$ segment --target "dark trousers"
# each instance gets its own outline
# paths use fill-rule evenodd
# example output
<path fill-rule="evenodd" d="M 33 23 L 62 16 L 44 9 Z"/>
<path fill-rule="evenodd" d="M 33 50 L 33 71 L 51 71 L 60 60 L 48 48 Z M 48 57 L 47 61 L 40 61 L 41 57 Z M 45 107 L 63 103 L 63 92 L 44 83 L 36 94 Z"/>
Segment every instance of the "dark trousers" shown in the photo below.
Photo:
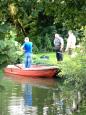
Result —
<path fill-rule="evenodd" d="M 63 56 L 62 51 L 59 50 L 61 49 L 57 49 L 56 51 L 56 55 L 57 61 L 62 61 L 63 60 Z"/>

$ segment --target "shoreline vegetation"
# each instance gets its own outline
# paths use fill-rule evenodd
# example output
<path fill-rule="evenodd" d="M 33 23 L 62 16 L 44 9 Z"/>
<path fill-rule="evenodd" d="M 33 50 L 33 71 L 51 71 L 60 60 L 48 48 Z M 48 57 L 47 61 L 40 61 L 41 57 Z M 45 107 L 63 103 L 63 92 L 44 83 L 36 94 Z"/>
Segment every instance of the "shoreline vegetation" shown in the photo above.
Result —
<path fill-rule="evenodd" d="M 71 109 L 72 114 L 73 113 L 77 112 L 75 113 L 79 112 L 80 114 L 80 109 L 84 100 L 83 101 L 84 94 L 85 96 L 84 91 L 86 82 L 85 84 L 84 80 L 86 79 L 85 76 L 85 74 L 86 70 L 83 64 L 86 59 L 84 53 L 83 54 L 81 53 L 76 53 L 75 51 L 74 56 L 73 54 L 70 58 L 70 54 L 69 56 L 66 52 L 63 53 L 64 59 L 63 57 L 63 61 L 57 61 L 55 56 L 55 52 L 51 52 L 53 53 L 41 53 L 33 56 L 34 61 L 32 62 L 36 61 L 34 62 L 42 63 L 42 62 L 46 64 L 54 65 L 61 69 L 61 72 L 59 74 L 60 77 L 64 78 L 64 83 L 63 85 L 69 89 L 71 86 L 73 90 L 73 94 L 75 91 L 77 96 L 77 101 L 76 103 L 74 99 L 73 102 Z M 46 58 L 40 59 L 41 55 L 43 58 L 43 56 L 47 56 L 50 58 L 48 59 L 44 59 Z"/>

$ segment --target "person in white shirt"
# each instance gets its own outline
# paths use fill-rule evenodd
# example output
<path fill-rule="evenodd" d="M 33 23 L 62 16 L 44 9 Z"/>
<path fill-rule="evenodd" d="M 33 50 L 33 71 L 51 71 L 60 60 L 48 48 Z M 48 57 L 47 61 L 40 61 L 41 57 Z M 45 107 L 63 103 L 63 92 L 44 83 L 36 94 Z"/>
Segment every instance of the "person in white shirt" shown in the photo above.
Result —
<path fill-rule="evenodd" d="M 69 35 L 67 41 L 66 50 L 64 51 L 68 51 L 68 54 L 71 55 L 72 55 L 74 48 L 75 50 L 76 44 L 76 38 L 74 34 L 73 35 L 72 31 L 69 31 L 68 34 Z"/>

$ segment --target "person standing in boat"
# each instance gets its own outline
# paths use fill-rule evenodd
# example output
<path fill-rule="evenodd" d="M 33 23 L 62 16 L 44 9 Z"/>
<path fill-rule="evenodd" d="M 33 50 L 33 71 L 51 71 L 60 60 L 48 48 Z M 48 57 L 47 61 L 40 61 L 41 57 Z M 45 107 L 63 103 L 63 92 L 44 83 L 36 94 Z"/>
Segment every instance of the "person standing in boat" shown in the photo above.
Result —
<path fill-rule="evenodd" d="M 63 60 L 63 56 L 62 51 L 63 51 L 64 43 L 63 39 L 60 35 L 56 33 L 55 35 L 54 42 L 54 46 L 55 48 L 57 61 L 62 61 Z"/>
<path fill-rule="evenodd" d="M 32 61 L 32 42 L 30 42 L 28 37 L 25 37 L 24 42 L 22 46 L 22 48 L 24 51 L 24 64 L 25 68 L 27 68 L 31 67 Z"/>

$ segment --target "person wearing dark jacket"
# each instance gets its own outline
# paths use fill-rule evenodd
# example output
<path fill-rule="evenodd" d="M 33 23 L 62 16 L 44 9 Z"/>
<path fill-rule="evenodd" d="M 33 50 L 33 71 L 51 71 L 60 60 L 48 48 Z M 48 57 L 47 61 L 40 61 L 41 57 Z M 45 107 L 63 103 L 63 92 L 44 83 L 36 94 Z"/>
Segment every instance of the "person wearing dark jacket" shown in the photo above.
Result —
<path fill-rule="evenodd" d="M 54 45 L 56 53 L 56 57 L 57 61 L 62 61 L 63 60 L 63 56 L 62 51 L 64 46 L 64 42 L 62 37 L 58 34 L 56 32 L 54 40 Z"/>

